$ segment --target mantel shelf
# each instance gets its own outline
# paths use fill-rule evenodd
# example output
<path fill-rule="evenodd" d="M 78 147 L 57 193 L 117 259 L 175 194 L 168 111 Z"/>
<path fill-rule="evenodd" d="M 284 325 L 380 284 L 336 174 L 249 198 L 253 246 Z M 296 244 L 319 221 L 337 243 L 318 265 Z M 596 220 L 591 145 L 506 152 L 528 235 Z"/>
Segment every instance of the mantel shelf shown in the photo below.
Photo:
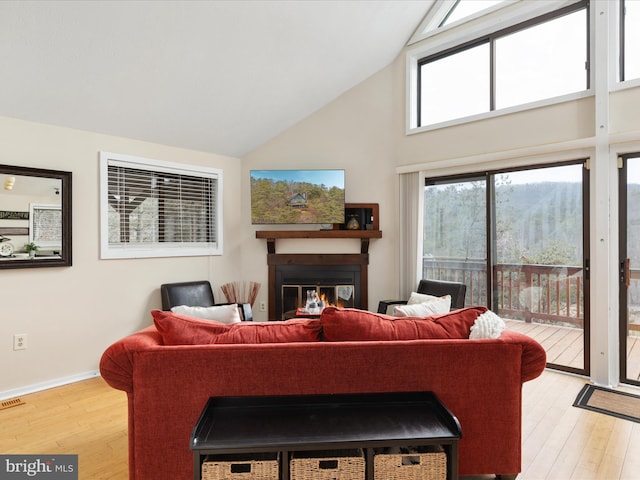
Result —
<path fill-rule="evenodd" d="M 370 238 L 382 238 L 382 231 L 378 230 L 287 230 L 269 231 L 261 230 L 256 232 L 256 238 L 267 240 L 268 253 L 275 254 L 275 243 L 276 239 L 346 239 L 353 238 L 361 240 L 361 253 L 367 253 Z"/>
<path fill-rule="evenodd" d="M 256 238 L 261 239 L 307 238 L 382 238 L 382 231 L 378 230 L 294 230 L 264 231 L 256 231 Z"/>

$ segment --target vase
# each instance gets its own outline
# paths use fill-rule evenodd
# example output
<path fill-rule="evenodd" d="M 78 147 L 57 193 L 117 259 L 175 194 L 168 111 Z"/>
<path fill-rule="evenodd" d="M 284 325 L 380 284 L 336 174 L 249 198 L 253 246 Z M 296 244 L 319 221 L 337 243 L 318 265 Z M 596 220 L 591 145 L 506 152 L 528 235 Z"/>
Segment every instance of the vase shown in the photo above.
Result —
<path fill-rule="evenodd" d="M 356 230 L 360 229 L 360 224 L 358 220 L 357 219 L 355 214 L 351 215 L 350 214 L 350 218 L 345 227 L 349 230 Z"/>

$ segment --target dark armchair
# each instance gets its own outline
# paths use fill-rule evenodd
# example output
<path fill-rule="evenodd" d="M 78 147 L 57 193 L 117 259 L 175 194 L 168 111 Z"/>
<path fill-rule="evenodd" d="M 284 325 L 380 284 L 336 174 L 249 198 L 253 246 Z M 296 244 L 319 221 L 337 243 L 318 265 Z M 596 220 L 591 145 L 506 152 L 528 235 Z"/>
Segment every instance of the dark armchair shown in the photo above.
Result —
<path fill-rule="evenodd" d="M 215 303 L 213 291 L 209 281 L 193 281 L 186 282 L 162 284 L 160 289 L 161 291 L 162 309 L 166 311 L 171 310 L 172 307 L 181 305 L 207 307 L 218 305 L 229 305 L 229 303 Z M 251 305 L 247 303 L 237 303 L 242 321 L 253 321 Z"/>
<path fill-rule="evenodd" d="M 437 280 L 423 280 L 419 282 L 418 288 L 415 292 L 440 297 L 446 295 L 451 295 L 451 310 L 463 308 L 465 304 L 466 285 L 460 282 L 456 282 Z M 408 300 L 384 300 L 379 302 L 378 313 L 386 313 L 388 307 L 392 305 L 397 305 L 406 304 Z"/>

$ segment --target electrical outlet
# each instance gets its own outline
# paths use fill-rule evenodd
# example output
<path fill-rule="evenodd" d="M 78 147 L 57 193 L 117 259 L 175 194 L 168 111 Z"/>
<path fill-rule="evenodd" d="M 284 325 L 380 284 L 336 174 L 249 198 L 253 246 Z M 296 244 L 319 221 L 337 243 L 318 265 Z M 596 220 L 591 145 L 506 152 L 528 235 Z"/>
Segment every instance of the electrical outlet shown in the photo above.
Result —
<path fill-rule="evenodd" d="M 266 303 L 265 301 L 261 301 L 260 304 L 260 311 L 262 312 L 266 312 Z"/>
<path fill-rule="evenodd" d="M 27 348 L 27 334 L 14 334 L 13 339 L 13 349 L 16 350 L 23 350 Z"/>

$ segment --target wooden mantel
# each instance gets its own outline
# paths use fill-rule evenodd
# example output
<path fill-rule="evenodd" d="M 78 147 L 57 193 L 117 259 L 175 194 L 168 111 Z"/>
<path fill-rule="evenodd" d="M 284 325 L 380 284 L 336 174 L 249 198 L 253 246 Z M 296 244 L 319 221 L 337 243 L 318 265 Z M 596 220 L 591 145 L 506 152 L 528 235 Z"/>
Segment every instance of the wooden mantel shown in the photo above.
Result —
<path fill-rule="evenodd" d="M 275 244 L 277 239 L 348 239 L 352 238 L 361 240 L 361 253 L 368 254 L 369 239 L 382 238 L 382 230 L 289 230 L 267 231 L 261 230 L 256 232 L 256 239 L 267 239 L 267 248 L 269 254 L 276 254 Z"/>

